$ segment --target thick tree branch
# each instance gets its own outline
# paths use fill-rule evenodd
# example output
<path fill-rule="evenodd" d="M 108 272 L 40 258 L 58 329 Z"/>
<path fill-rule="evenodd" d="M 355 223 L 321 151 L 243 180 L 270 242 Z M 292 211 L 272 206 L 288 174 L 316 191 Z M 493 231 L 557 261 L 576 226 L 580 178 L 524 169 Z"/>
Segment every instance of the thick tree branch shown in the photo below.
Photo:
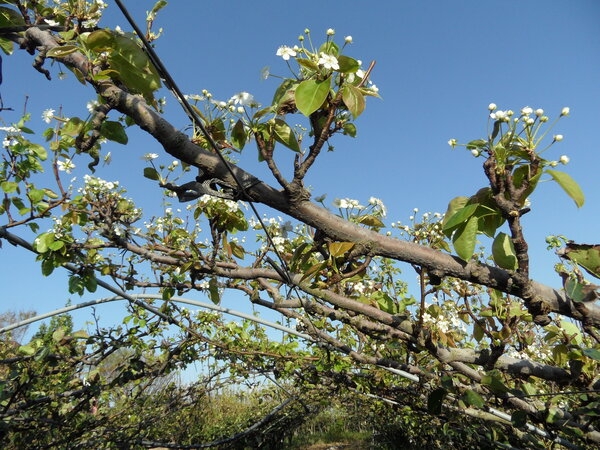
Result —
<path fill-rule="evenodd" d="M 398 240 L 361 227 L 339 217 L 307 200 L 291 201 L 287 194 L 262 182 L 258 182 L 245 191 L 251 200 L 262 203 L 320 230 L 334 240 L 359 243 L 369 250 L 369 254 L 381 256 L 425 267 L 438 276 L 451 276 L 520 297 L 524 296 L 523 288 L 510 272 L 473 261 L 466 262 L 452 256 L 414 243 Z M 200 168 L 208 175 L 231 184 L 236 183 L 227 168 L 217 156 L 193 144 L 188 136 L 178 130 L 143 101 L 140 96 L 130 94 L 109 81 L 94 84 L 97 92 L 119 111 L 129 116 L 143 129 L 154 137 L 170 155 L 186 163 Z M 586 318 L 564 294 L 544 285 L 531 282 L 532 293 L 526 295 L 542 305 L 545 313 L 554 312 L 580 320 L 586 320 L 595 326 L 600 326 L 600 308 L 594 304 L 586 305 L 589 314 Z M 28 39 L 47 49 L 58 46 L 53 36 L 47 31 L 31 28 L 26 33 Z M 90 74 L 90 64 L 82 54 L 75 52 L 60 60 L 66 64 L 79 70 L 85 75 Z M 233 164 L 232 168 L 238 180 L 256 178 Z"/>

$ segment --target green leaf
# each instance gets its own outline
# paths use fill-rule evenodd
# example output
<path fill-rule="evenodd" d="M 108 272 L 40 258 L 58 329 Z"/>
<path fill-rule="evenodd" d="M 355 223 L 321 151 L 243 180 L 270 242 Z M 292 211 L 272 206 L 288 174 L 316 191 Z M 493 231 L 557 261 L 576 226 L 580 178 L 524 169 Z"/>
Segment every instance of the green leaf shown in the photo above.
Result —
<path fill-rule="evenodd" d="M 84 281 L 86 290 L 92 293 L 96 291 L 97 289 L 97 283 L 98 281 L 96 277 L 92 274 L 85 276 Z"/>
<path fill-rule="evenodd" d="M 492 245 L 492 252 L 494 260 L 499 267 L 510 270 L 515 270 L 518 266 L 518 262 L 514 246 L 510 237 L 506 234 L 501 232 L 495 238 Z"/>
<path fill-rule="evenodd" d="M 509 389 L 502 382 L 497 376 L 491 375 L 483 375 L 481 378 L 481 383 L 489 388 L 493 393 L 498 395 L 506 393 Z"/>
<path fill-rule="evenodd" d="M 561 256 L 570 260 L 582 267 L 591 275 L 597 278 L 600 278 L 600 245 L 582 244 L 578 244 L 571 242 L 569 242 Z"/>
<path fill-rule="evenodd" d="M 593 301 L 599 296 L 595 289 L 594 289 L 593 285 L 588 285 L 581 283 L 574 279 L 569 278 L 564 281 L 563 286 L 566 294 L 572 301 L 577 302 L 584 302 Z"/>
<path fill-rule="evenodd" d="M 160 77 L 144 51 L 134 40 L 127 36 L 121 35 L 104 29 L 90 33 L 84 43 L 89 49 L 98 52 L 107 52 L 110 71 L 97 75 L 104 78 L 108 75 L 119 80 L 128 87 L 131 92 L 142 94 L 148 103 L 154 104 L 153 92 L 161 86 Z"/>
<path fill-rule="evenodd" d="M 472 216 L 467 222 L 457 228 L 452 237 L 454 249 L 459 257 L 467 262 L 472 257 L 475 249 L 478 226 L 478 219 L 476 216 Z"/>
<path fill-rule="evenodd" d="M 90 33 L 85 41 L 85 45 L 91 50 L 98 52 L 111 49 L 114 45 L 114 36 L 110 31 L 105 29 L 100 29 L 102 30 L 97 30 Z"/>
<path fill-rule="evenodd" d="M 244 248 L 233 241 L 232 240 L 229 244 L 231 249 L 231 253 L 236 257 L 240 259 L 244 259 L 245 255 L 245 251 Z"/>
<path fill-rule="evenodd" d="M 468 150 L 472 150 L 476 149 L 479 150 L 486 146 L 488 142 L 482 139 L 476 139 L 478 140 L 469 141 L 471 142 L 467 143 L 466 147 Z"/>
<path fill-rule="evenodd" d="M 303 58 L 298 58 L 297 60 L 298 64 L 304 68 L 314 72 L 318 71 L 319 68 L 317 63 L 309 59 Z"/>
<path fill-rule="evenodd" d="M 48 249 L 52 251 L 56 251 L 60 250 L 65 247 L 65 243 L 63 241 L 59 240 L 54 240 L 54 241 L 48 244 Z"/>
<path fill-rule="evenodd" d="M 231 132 L 231 137 L 232 145 L 236 148 L 240 150 L 244 148 L 247 138 L 247 134 L 242 120 L 238 119 Z"/>
<path fill-rule="evenodd" d="M 474 406 L 479 408 L 483 407 L 485 403 L 484 400 L 479 394 L 472 390 L 466 390 L 462 396 L 461 395 L 461 399 L 465 402 L 465 404 Z"/>
<path fill-rule="evenodd" d="M 59 342 L 65 337 L 66 331 L 65 333 L 65 328 L 61 327 L 57 328 L 52 334 L 52 338 L 54 342 Z"/>
<path fill-rule="evenodd" d="M 45 232 L 36 237 L 33 243 L 34 250 L 39 253 L 44 253 L 48 251 L 50 245 L 55 241 L 55 237 L 54 233 L 50 232 Z"/>
<path fill-rule="evenodd" d="M 358 61 L 350 57 L 344 55 L 340 55 L 337 59 L 338 61 L 339 69 L 338 71 L 342 73 L 354 73 L 361 67 Z"/>
<path fill-rule="evenodd" d="M 574 201 L 578 207 L 583 206 L 585 200 L 584 195 L 579 185 L 573 180 L 571 176 L 566 173 L 549 169 L 545 171 L 563 188 L 563 189 Z"/>
<path fill-rule="evenodd" d="M 367 214 L 369 215 L 364 215 L 357 218 L 356 221 L 361 224 L 368 226 L 372 228 L 379 229 L 385 226 L 385 224 L 377 217 L 373 215 Z"/>
<path fill-rule="evenodd" d="M 84 285 L 83 281 L 81 277 L 76 275 L 73 275 L 69 277 L 68 284 L 68 291 L 73 294 L 76 293 L 80 295 L 83 295 L 84 291 Z"/>
<path fill-rule="evenodd" d="M 584 348 L 586 349 L 582 349 L 582 353 L 586 356 L 597 361 L 600 361 L 600 350 L 593 348 Z"/>
<path fill-rule="evenodd" d="M 356 126 L 352 123 L 345 123 L 343 126 L 343 133 L 353 138 L 356 137 L 357 131 L 357 130 Z"/>
<path fill-rule="evenodd" d="M 355 119 L 363 112 L 366 106 L 365 98 L 360 89 L 355 86 L 351 84 L 345 84 L 342 88 L 342 99 L 344 103 L 352 115 Z"/>
<path fill-rule="evenodd" d="M 15 182 L 8 181 L 4 181 L 0 183 L 0 188 L 6 193 L 11 193 L 17 191 L 17 190 L 19 183 Z"/>
<path fill-rule="evenodd" d="M 455 225 L 447 228 L 447 224 L 451 217 L 455 215 L 457 211 L 461 209 L 468 203 L 469 199 L 468 197 L 460 196 L 452 199 L 449 203 L 446 211 L 444 217 L 442 224 L 442 229 L 448 230 L 448 234 L 445 230 L 444 233 L 446 236 L 450 236 Z M 456 225 L 461 222 L 456 221 Z"/>
<path fill-rule="evenodd" d="M 47 52 L 46 57 L 61 58 L 78 51 L 80 49 L 75 45 L 62 45 L 64 46 L 59 46 L 52 48 Z"/>
<path fill-rule="evenodd" d="M 102 135 L 107 138 L 107 139 L 124 145 L 128 143 L 128 137 L 123 126 L 120 122 L 114 121 L 106 121 L 102 123 L 101 130 Z"/>
<path fill-rule="evenodd" d="M 323 52 L 324 53 L 338 57 L 339 53 L 339 47 L 335 42 L 331 41 L 327 41 L 321 45 L 319 49 L 319 53 Z"/>
<path fill-rule="evenodd" d="M 29 344 L 25 345 L 23 345 L 18 348 L 18 353 L 28 356 L 33 356 L 31 355 L 35 354 L 35 348 Z"/>
<path fill-rule="evenodd" d="M 571 339 L 576 345 L 581 345 L 582 341 L 582 336 L 581 332 L 576 324 L 569 322 L 565 320 L 560 320 L 560 326 L 564 331 Z"/>
<path fill-rule="evenodd" d="M 55 268 L 55 266 L 53 258 L 47 258 L 42 261 L 41 267 L 42 275 L 44 276 L 48 276 L 52 274 Z"/>
<path fill-rule="evenodd" d="M 20 26 L 25 24 L 25 22 L 22 15 L 14 9 L 6 7 L 0 7 L 0 27 Z"/>
<path fill-rule="evenodd" d="M 323 81 L 311 80 L 306 80 L 300 83 L 296 89 L 295 96 L 296 105 L 299 111 L 307 117 L 321 107 L 325 101 L 329 93 L 330 85 L 330 78 Z"/>
<path fill-rule="evenodd" d="M 394 314 L 398 313 L 399 308 L 395 300 L 391 296 L 386 293 L 381 291 L 377 291 L 370 295 L 370 300 L 376 300 L 380 310 L 381 310 L 390 314 Z"/>
<path fill-rule="evenodd" d="M 519 188 L 522 186 L 524 181 L 528 180 L 529 184 L 527 188 L 519 199 L 519 200 L 523 205 L 526 199 L 531 195 L 537 186 L 543 172 L 540 170 L 535 174 L 531 174 L 531 167 L 529 164 L 525 164 L 516 168 L 513 173 L 513 182 L 516 187 Z"/>
<path fill-rule="evenodd" d="M 429 413 L 435 415 L 439 415 L 442 411 L 442 407 L 445 396 L 446 397 L 447 393 L 446 389 L 442 388 L 437 388 L 429 394 L 427 401 L 427 408 Z"/>
<path fill-rule="evenodd" d="M 343 256 L 355 246 L 355 243 L 351 242 L 332 242 L 328 244 L 328 249 L 331 256 L 335 258 Z"/>
<path fill-rule="evenodd" d="M 60 131 L 61 136 L 66 136 L 77 137 L 83 130 L 85 124 L 80 118 L 76 117 L 72 117 L 63 126 Z"/>
<path fill-rule="evenodd" d="M 159 180 L 159 175 L 155 168 L 151 167 L 148 167 L 144 168 L 143 173 L 144 177 L 145 177 L 152 180 Z"/>
<path fill-rule="evenodd" d="M 458 226 L 463 224 L 473 216 L 479 205 L 476 202 L 471 204 L 467 204 L 463 207 L 456 210 L 452 216 L 448 217 L 448 220 L 444 222 L 442 228 L 444 232 L 450 231 Z"/>
<path fill-rule="evenodd" d="M 5 38 L 0 38 L 0 48 L 5 54 L 10 55 L 12 54 L 14 49 L 13 42 Z"/>
<path fill-rule="evenodd" d="M 473 326 L 473 335 L 474 339 L 479 343 L 484 336 L 484 329 L 480 326 L 478 322 L 475 322 Z"/>
<path fill-rule="evenodd" d="M 165 0 L 158 0 L 153 7 L 150 13 L 152 15 L 156 15 L 156 14 L 159 10 L 163 8 L 167 5 L 167 1 Z"/>
<path fill-rule="evenodd" d="M 47 158 L 47 150 L 42 145 L 36 144 L 30 144 L 29 147 L 30 150 L 33 151 L 40 160 L 45 161 Z"/>
<path fill-rule="evenodd" d="M 213 278 L 210 279 L 209 284 L 209 297 L 211 301 L 215 304 L 219 304 L 220 302 L 220 298 L 218 284 L 217 279 L 213 277 Z"/>
<path fill-rule="evenodd" d="M 273 128 L 275 140 L 279 142 L 292 150 L 296 152 L 300 152 L 300 148 L 294 132 L 282 119 L 276 118 L 274 120 L 274 124 Z"/>

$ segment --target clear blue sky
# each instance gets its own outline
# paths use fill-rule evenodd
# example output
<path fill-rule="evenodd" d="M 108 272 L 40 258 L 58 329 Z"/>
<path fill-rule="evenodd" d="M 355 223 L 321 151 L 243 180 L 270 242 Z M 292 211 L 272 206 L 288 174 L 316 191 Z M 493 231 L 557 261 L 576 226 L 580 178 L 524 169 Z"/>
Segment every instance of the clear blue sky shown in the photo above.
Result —
<path fill-rule="evenodd" d="M 596 171 L 600 166 L 600 148 L 597 135 L 600 124 L 600 2 L 593 0 L 569 1 L 434 1 L 338 2 L 309 0 L 302 2 L 260 1 L 172 1 L 159 15 L 155 26 L 165 29 L 155 48 L 184 92 L 195 93 L 207 88 L 216 98 L 227 99 L 239 91 L 249 91 L 263 104 L 269 104 L 278 80 L 260 80 L 260 70 L 269 65 L 272 73 L 286 74 L 286 65 L 274 54 L 280 45 L 294 45 L 306 27 L 311 30 L 314 43 L 323 39 L 328 28 L 335 29 L 338 40 L 350 34 L 354 41 L 346 53 L 365 62 L 378 61 L 372 75 L 383 99 L 369 99 L 365 113 L 357 120 L 358 136 L 353 140 L 342 136 L 334 138 L 335 151 L 323 155 L 308 180 L 317 196 L 326 193 L 328 202 L 337 197 L 351 197 L 366 202 L 371 195 L 383 199 L 389 210 L 388 222 L 406 221 L 415 206 L 422 212 L 443 212 L 452 196 L 473 194 L 485 184 L 481 163 L 462 148 L 452 151 L 446 142 L 452 137 L 464 143 L 485 134 L 489 102 L 495 102 L 501 109 L 542 108 L 553 118 L 565 105 L 571 108 L 571 116 L 561 121 L 555 131 L 566 137 L 545 156 L 553 160 L 566 153 L 572 161 L 565 169 L 580 183 L 586 195 L 586 204 L 580 211 L 554 183 L 545 183 L 533 197 L 532 212 L 525 217 L 526 234 L 531 246 L 532 276 L 555 287 L 560 284 L 552 269 L 557 258 L 545 251 L 545 235 L 564 234 L 578 242 L 597 243 L 600 197 Z M 90 89 L 78 85 L 72 75 L 66 80 L 48 82 L 31 68 L 29 55 L 4 56 L 4 81 L 1 87 L 4 104 L 21 113 L 25 94 L 29 95 L 28 110 L 33 114 L 32 127 L 41 131 L 45 126 L 39 116 L 44 109 L 63 107 L 67 115 L 85 115 L 85 103 L 94 97 Z M 43 278 L 33 257 L 4 244 L 0 252 L 3 309 L 30 308 L 42 312 L 63 306 L 68 298 L 65 276 Z M 139 157 L 146 152 L 162 153 L 162 149 L 140 132 L 131 132 L 129 146 L 110 145 L 114 162 L 97 173 L 108 180 L 119 179 L 135 198 L 151 212 L 160 207 L 159 188 L 141 176 L 143 164 Z M 254 149 L 249 145 L 241 158 L 241 165 L 269 181 L 265 169 L 258 166 Z M 140 25 L 154 1 L 124 1 Z M 111 0 L 103 24 L 130 30 Z M 168 97 L 168 117 L 183 129 L 188 124 L 173 98 Z M 119 312 L 101 307 L 100 314 L 115 320 Z M 2 113 L 3 122 L 16 122 L 18 114 Z M 82 322 L 90 313 L 75 315 Z M 77 169 L 86 167 L 87 161 L 81 160 Z M 109 295 L 99 292 L 91 299 Z M 262 206 L 261 212 L 272 213 Z"/>

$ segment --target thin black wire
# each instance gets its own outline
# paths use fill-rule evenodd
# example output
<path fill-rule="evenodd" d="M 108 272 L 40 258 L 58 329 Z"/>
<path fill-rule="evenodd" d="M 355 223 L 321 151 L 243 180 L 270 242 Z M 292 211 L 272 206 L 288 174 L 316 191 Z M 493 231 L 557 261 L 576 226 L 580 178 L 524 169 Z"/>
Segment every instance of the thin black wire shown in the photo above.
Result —
<path fill-rule="evenodd" d="M 234 171 L 231 164 L 224 156 L 219 145 L 217 144 L 183 94 L 155 51 L 145 37 L 144 34 L 131 16 L 121 0 L 114 0 L 128 22 L 132 27 L 143 45 L 144 49 L 152 63 L 162 78 L 166 86 L 176 98 L 195 127 L 199 129 L 228 171 L 240 190 L 243 196 L 248 202 L 261 227 L 265 233 L 269 245 L 273 250 L 282 267 L 277 266 L 274 261 L 267 259 L 267 261 L 279 274 L 287 285 L 292 285 L 291 275 L 286 263 L 277 248 L 269 232 L 253 202 L 247 194 L 244 187 Z M 285 276 L 282 276 L 282 270 Z"/>

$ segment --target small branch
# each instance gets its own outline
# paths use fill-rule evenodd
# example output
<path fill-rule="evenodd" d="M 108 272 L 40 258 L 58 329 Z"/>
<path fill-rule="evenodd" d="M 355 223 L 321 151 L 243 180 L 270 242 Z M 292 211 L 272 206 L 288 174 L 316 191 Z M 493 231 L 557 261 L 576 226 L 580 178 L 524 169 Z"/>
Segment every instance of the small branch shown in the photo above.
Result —
<path fill-rule="evenodd" d="M 335 128 L 331 129 L 331 126 L 334 121 L 337 109 L 342 101 L 342 93 L 339 91 L 335 98 L 329 104 L 327 111 L 319 110 L 311 114 L 309 117 L 314 134 L 314 142 L 309 148 L 309 154 L 305 160 L 296 165 L 294 172 L 294 181 L 297 183 L 301 182 L 321 151 L 327 140 L 340 128 Z M 319 123 L 324 113 L 327 115 L 321 129 Z"/>

